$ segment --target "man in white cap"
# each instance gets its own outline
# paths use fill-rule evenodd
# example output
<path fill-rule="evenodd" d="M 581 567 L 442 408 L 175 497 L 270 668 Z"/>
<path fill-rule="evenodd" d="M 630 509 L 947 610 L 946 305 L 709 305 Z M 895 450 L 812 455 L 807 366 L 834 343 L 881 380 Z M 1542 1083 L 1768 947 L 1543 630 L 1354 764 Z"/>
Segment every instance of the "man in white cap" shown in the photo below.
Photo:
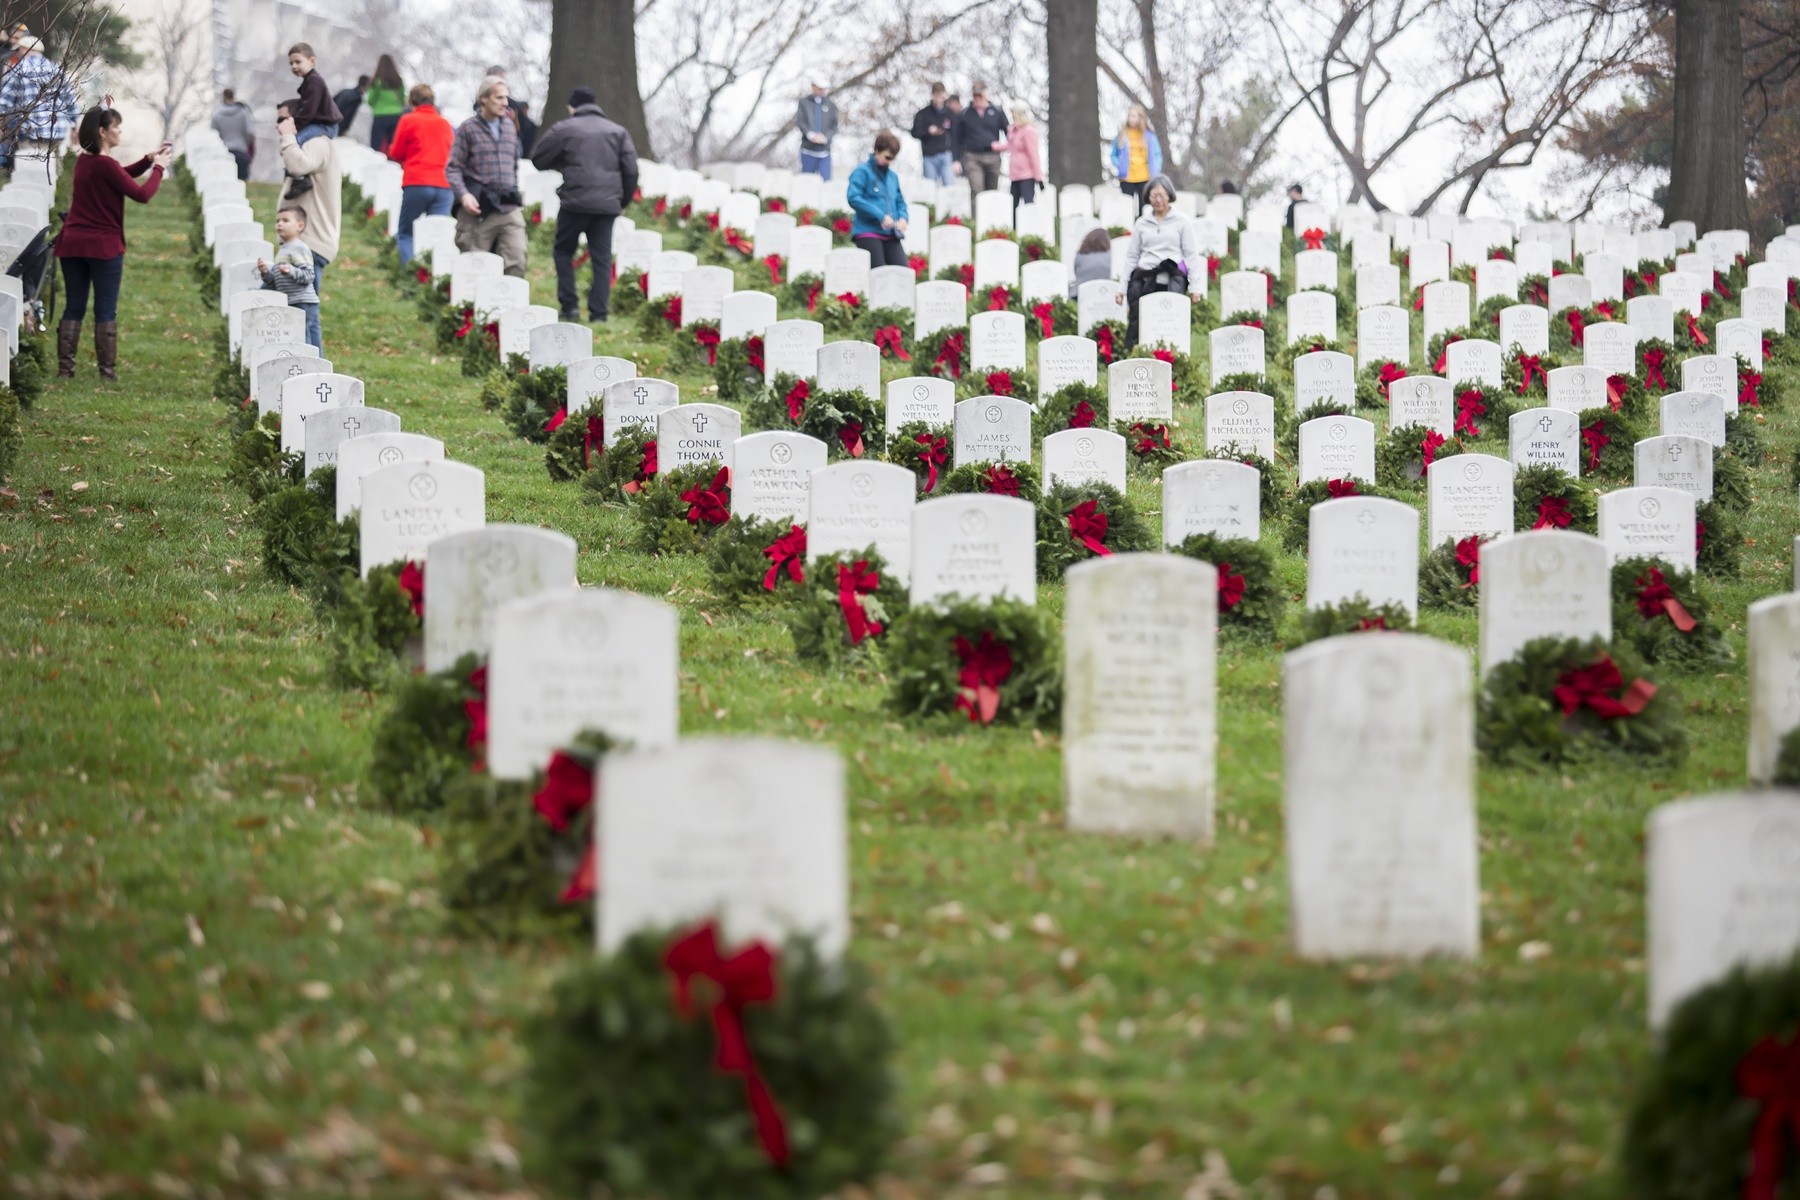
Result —
<path fill-rule="evenodd" d="M 78 118 L 76 90 L 61 68 L 42 54 L 42 44 L 34 35 L 22 34 L 15 45 L 22 56 L 0 82 L 0 121 L 4 121 L 4 141 L 13 148 L 15 171 L 42 171 L 49 183 L 56 183 L 63 151 Z"/>
<path fill-rule="evenodd" d="M 837 108 L 828 95 L 826 85 L 816 75 L 811 82 L 810 95 L 800 98 L 795 125 L 801 135 L 800 162 L 801 172 L 815 174 L 828 181 L 831 177 L 831 143 L 838 129 L 839 117 Z"/>

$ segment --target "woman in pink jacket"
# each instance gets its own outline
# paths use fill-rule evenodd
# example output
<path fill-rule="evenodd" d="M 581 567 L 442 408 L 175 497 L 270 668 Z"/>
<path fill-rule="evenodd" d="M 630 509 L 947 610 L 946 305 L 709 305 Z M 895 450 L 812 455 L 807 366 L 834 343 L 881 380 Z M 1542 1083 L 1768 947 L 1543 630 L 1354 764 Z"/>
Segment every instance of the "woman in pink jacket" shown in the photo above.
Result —
<path fill-rule="evenodd" d="M 1020 203 L 1034 203 L 1036 190 L 1044 181 L 1038 130 L 1029 112 L 1021 108 L 1013 111 L 1013 123 L 1007 139 L 1009 158 L 1008 170 L 1015 217 Z"/>

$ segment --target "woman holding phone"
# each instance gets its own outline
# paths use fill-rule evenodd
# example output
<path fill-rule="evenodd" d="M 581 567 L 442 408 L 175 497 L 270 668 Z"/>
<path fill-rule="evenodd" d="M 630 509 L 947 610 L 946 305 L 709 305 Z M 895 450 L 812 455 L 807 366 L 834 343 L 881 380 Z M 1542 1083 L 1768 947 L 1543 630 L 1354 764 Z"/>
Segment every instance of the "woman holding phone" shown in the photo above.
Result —
<path fill-rule="evenodd" d="M 72 378 L 90 290 L 95 310 L 95 355 L 101 378 L 117 379 L 117 308 L 126 245 L 123 232 L 125 198 L 147 204 L 157 190 L 170 162 L 172 146 L 165 142 L 156 154 L 125 165 L 109 155 L 122 141 L 122 116 L 110 107 L 93 107 L 83 115 L 76 136 L 81 151 L 73 170 L 70 204 L 63 228 L 56 242 L 55 255 L 61 261 L 66 293 L 63 315 L 58 327 L 58 376 Z M 135 180 L 148 170 L 148 177 L 141 185 Z"/>

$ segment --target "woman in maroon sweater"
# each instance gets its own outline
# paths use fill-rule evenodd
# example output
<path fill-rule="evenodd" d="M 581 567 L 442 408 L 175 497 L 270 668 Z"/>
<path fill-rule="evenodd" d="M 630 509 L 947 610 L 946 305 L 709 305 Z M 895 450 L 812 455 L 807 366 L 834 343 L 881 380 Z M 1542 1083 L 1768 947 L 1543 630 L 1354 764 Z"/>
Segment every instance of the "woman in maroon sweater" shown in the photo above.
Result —
<path fill-rule="evenodd" d="M 70 206 L 54 252 L 61 262 L 67 296 L 58 329 L 58 375 L 72 378 L 90 286 L 94 294 L 96 360 L 101 377 L 116 380 L 117 334 L 116 315 L 126 246 L 123 234 L 124 201 L 127 197 L 144 204 L 155 194 L 170 160 L 170 147 L 165 144 L 158 153 L 125 166 L 107 153 L 121 143 L 121 114 L 113 109 L 96 107 L 84 114 L 78 130 L 78 142 L 83 152 L 74 166 Z M 148 170 L 150 175 L 141 186 L 133 178 Z"/>

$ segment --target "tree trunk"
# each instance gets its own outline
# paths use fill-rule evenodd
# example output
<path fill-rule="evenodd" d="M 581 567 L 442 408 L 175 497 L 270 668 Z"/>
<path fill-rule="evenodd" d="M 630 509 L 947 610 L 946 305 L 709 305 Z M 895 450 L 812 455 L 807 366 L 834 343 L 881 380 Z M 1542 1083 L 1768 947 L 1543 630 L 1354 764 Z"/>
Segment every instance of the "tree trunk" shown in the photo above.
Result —
<path fill-rule="evenodd" d="M 593 89 L 604 112 L 629 132 L 641 157 L 653 157 L 638 78 L 634 22 L 634 0 L 553 0 L 549 89 L 542 111 L 542 124 L 546 129 L 567 114 L 566 100 L 574 87 L 583 86 Z"/>
<path fill-rule="evenodd" d="M 1100 140 L 1098 102 L 1097 0 L 1048 0 L 1047 8 L 1048 90 L 1049 98 L 1047 172 L 1054 185 L 1101 183 Z"/>
<path fill-rule="evenodd" d="M 1666 220 L 1692 219 L 1701 231 L 1749 228 L 1745 161 L 1746 155 L 1743 103 L 1743 50 L 1740 18 L 1741 0 L 1677 0 L 1674 96 L 1674 139 Z"/>

